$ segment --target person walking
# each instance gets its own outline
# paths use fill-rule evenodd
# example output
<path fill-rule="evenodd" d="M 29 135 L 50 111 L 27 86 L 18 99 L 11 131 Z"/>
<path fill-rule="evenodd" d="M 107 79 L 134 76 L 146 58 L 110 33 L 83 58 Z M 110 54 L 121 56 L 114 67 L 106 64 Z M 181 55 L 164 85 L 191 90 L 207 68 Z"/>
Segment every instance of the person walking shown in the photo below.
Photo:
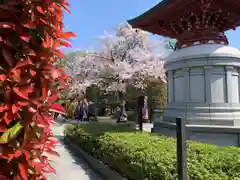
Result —
<path fill-rule="evenodd" d="M 82 101 L 79 100 L 75 111 L 75 117 L 78 123 L 80 123 L 83 119 L 83 105 Z"/>
<path fill-rule="evenodd" d="M 145 96 L 144 99 L 144 105 L 142 111 L 143 119 L 144 123 L 148 123 L 149 122 L 148 113 L 147 99 L 148 101 L 147 96 Z"/>
<path fill-rule="evenodd" d="M 120 123 L 122 120 L 122 122 L 126 122 L 127 120 L 126 104 L 126 102 L 124 100 L 123 100 L 120 106 L 120 112 L 119 117 L 117 121 L 117 123 Z"/>
<path fill-rule="evenodd" d="M 83 122 L 87 122 L 88 120 L 88 104 L 87 99 L 84 99 L 83 102 L 82 109 L 82 113 L 83 117 L 82 118 Z"/>
<path fill-rule="evenodd" d="M 96 114 L 96 110 L 94 102 L 90 101 L 89 100 L 88 107 L 88 118 L 89 120 L 93 119 L 96 120 L 97 119 Z"/>

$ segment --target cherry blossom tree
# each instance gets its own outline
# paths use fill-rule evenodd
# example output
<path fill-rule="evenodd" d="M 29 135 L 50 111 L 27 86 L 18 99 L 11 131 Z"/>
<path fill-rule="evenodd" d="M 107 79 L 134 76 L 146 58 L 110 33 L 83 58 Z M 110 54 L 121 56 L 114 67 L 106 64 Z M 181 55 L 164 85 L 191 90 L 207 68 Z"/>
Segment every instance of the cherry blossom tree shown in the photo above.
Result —
<path fill-rule="evenodd" d="M 98 84 L 101 79 L 100 80 L 101 74 L 105 73 L 104 72 L 104 66 L 105 65 L 100 62 L 101 59 L 97 59 L 96 57 L 97 55 L 93 53 L 89 53 L 86 51 L 79 51 L 75 52 L 72 52 L 68 54 L 66 54 L 64 60 L 65 72 L 71 77 L 71 81 L 70 85 L 71 89 L 72 92 L 79 93 L 83 91 L 83 89 L 89 86 Z"/>
<path fill-rule="evenodd" d="M 99 39 L 99 48 L 93 53 L 85 51 L 79 51 L 70 53 L 65 56 L 65 71 L 72 79 L 71 87 L 73 91 L 78 92 L 83 90 L 83 88 L 93 85 L 97 85 L 100 89 L 105 91 L 124 92 L 129 84 L 142 90 L 146 89 L 148 85 L 147 80 L 149 79 L 156 78 L 165 83 L 165 74 L 163 65 L 164 65 L 163 57 L 167 53 L 166 48 L 166 41 L 155 40 L 151 39 L 150 34 L 138 29 L 134 29 L 128 24 L 118 25 L 115 33 L 110 33 L 106 31 Z"/>
<path fill-rule="evenodd" d="M 165 74 L 163 64 L 164 66 L 163 56 L 166 54 L 164 41 L 157 41 L 151 39 L 149 33 L 143 31 L 138 29 L 134 29 L 128 24 L 124 24 L 117 27 L 116 34 L 112 34 L 105 32 L 104 36 L 100 36 L 100 46 L 98 55 L 94 57 L 104 63 L 108 73 L 107 76 L 108 81 L 102 77 L 100 85 L 109 91 L 125 91 L 126 87 L 126 84 L 131 84 L 138 88 L 142 89 L 146 89 L 146 77 L 151 77 L 158 78 L 165 82 Z"/>

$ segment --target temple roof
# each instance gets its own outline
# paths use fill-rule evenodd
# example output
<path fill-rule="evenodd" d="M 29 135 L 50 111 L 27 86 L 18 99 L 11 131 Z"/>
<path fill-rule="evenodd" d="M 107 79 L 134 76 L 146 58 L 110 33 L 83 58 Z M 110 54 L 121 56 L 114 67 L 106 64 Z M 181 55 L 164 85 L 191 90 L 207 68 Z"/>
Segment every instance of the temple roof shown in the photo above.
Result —
<path fill-rule="evenodd" d="M 138 28 L 152 33 L 169 37 L 176 38 L 180 34 L 185 31 L 189 30 L 189 28 L 194 28 L 193 23 L 194 25 L 199 21 L 204 21 L 204 27 L 206 26 L 206 22 L 208 23 L 207 26 L 216 26 L 215 29 L 217 28 L 221 33 L 227 30 L 232 29 L 240 25 L 240 0 L 164 0 L 152 8 L 148 11 L 137 17 L 128 21 L 134 28 Z"/>

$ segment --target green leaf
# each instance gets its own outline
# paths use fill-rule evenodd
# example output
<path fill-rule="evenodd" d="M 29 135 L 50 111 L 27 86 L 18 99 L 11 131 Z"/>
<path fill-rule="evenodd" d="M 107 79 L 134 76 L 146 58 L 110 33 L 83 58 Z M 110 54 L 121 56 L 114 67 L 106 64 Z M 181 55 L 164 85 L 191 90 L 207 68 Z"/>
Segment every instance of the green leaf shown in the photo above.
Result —
<path fill-rule="evenodd" d="M 2 134 L 0 138 L 0 143 L 6 143 L 10 140 L 13 139 L 18 136 L 18 135 L 21 131 L 23 127 L 20 123 L 19 121 L 18 123 L 17 123 L 7 131 Z"/>

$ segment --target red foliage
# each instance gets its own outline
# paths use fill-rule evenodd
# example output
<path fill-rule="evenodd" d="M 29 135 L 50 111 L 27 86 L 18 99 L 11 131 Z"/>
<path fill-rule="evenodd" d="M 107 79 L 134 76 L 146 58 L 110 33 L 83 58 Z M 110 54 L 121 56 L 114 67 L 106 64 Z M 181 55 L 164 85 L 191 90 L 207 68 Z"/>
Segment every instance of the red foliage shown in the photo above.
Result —
<path fill-rule="evenodd" d="M 56 144 L 50 127 L 54 123 L 53 119 L 48 111 L 56 98 L 60 96 L 59 89 L 65 85 L 65 76 L 62 70 L 53 65 L 57 57 L 62 58 L 63 54 L 59 48 L 61 46 L 65 46 L 69 47 L 67 40 L 75 35 L 70 32 L 63 32 L 63 9 L 67 10 L 68 2 L 65 0 L 36 0 L 32 1 L 26 0 L 3 0 L 0 6 L 0 49 L 0 55 L 1 59 L 0 64 L 0 179 L 19 180 L 46 179 L 44 174 L 50 172 L 54 172 L 46 153 L 57 154 L 54 150 Z M 55 86 L 57 81 L 61 86 Z"/>

